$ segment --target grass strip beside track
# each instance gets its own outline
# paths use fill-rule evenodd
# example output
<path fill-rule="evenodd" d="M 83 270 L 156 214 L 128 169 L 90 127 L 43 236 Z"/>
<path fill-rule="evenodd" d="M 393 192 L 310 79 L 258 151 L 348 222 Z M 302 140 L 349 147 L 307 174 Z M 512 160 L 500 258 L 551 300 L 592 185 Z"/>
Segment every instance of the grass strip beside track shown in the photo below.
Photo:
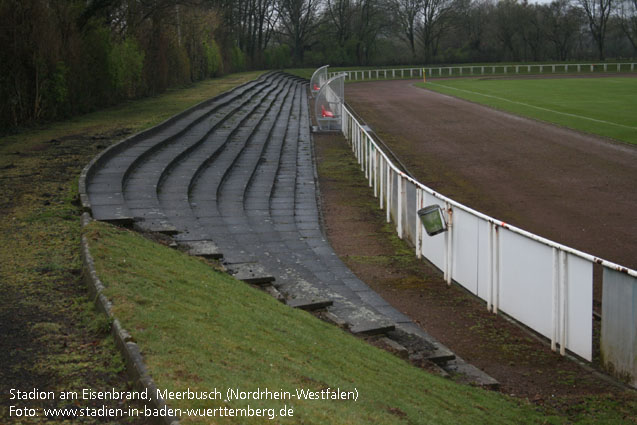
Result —
<path fill-rule="evenodd" d="M 380 424 L 411 423 L 427 424 L 524 423 L 544 423 L 548 420 L 528 404 L 496 393 L 458 384 L 415 368 L 404 361 L 302 311 L 289 308 L 268 295 L 216 270 L 212 264 L 150 241 L 137 234 L 94 221 L 86 230 L 98 273 L 114 306 L 114 312 L 142 349 L 151 374 L 161 389 L 203 391 L 218 388 L 224 396 L 219 400 L 172 400 L 169 405 L 175 408 L 246 408 L 273 408 L 277 412 L 286 405 L 295 409 L 293 418 L 276 418 L 276 423 L 333 424 Z M 243 391 L 270 390 L 296 393 L 297 389 L 321 390 L 327 388 L 358 391 L 359 400 L 264 400 L 224 401 L 227 388 L 238 388 Z M 183 423 L 210 423 L 210 418 L 182 417 Z M 264 423 L 263 418 L 241 418 L 240 423 Z M 216 418 L 214 423 L 237 423 L 236 418 Z"/>
<path fill-rule="evenodd" d="M 633 144 L 637 144 L 637 95 L 637 78 L 623 77 L 608 77 L 604 78 L 509 79 L 460 79 L 421 83 L 416 86 L 465 99 L 519 115 L 553 123 L 566 127 L 611 138 Z"/>

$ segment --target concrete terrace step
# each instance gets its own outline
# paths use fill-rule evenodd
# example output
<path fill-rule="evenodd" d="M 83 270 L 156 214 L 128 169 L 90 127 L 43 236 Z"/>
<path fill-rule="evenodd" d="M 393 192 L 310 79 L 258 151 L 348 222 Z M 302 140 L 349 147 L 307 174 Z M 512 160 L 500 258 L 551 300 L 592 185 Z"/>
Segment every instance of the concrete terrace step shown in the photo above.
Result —
<path fill-rule="evenodd" d="M 289 306 L 308 310 L 323 309 L 335 322 L 344 324 L 354 333 L 364 335 L 384 334 L 403 345 L 410 355 L 452 367 L 454 371 L 469 371 L 468 375 L 487 379 L 437 342 L 358 279 L 336 255 L 326 240 L 320 227 L 311 139 L 307 82 L 283 73 L 271 73 L 183 113 L 156 129 L 127 140 L 92 162 L 79 186 L 86 188 L 85 196 L 96 220 L 135 222 L 140 229 L 169 234 L 192 254 L 221 259 L 232 275 L 251 284 L 274 285 L 273 292 L 282 295 Z"/>
<path fill-rule="evenodd" d="M 189 166 L 189 160 L 197 155 L 205 155 L 201 151 L 218 149 L 227 140 L 227 136 L 248 111 L 263 100 L 272 89 L 270 84 L 264 84 L 244 93 L 236 99 L 236 103 L 226 105 L 211 117 L 194 126 L 174 140 L 151 153 L 128 174 L 124 187 L 124 195 L 131 212 L 137 219 L 142 219 L 141 227 L 151 231 L 162 229 L 169 221 L 164 210 L 173 211 L 173 204 L 186 197 L 188 185 L 193 173 L 181 166 L 184 162 Z M 160 205 L 160 198 L 165 202 Z"/>
<path fill-rule="evenodd" d="M 127 175 L 145 156 L 174 139 L 179 137 L 182 133 L 225 106 L 233 103 L 237 97 L 249 92 L 259 86 L 268 84 L 273 75 L 267 75 L 260 79 L 243 85 L 211 100 L 203 103 L 172 118 L 154 128 L 129 138 L 107 150 L 93 162 L 84 176 L 83 182 L 85 191 L 84 198 L 85 206 L 90 207 L 94 218 L 107 221 L 132 221 L 133 217 L 124 198 L 123 186 Z"/>

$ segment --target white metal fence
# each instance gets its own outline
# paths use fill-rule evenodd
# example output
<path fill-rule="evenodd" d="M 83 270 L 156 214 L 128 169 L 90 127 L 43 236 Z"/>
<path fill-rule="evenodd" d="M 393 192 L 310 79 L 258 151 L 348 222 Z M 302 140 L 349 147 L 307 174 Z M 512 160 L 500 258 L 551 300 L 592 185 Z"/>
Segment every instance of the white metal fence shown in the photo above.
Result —
<path fill-rule="evenodd" d="M 509 75 L 524 74 L 538 74 L 575 73 L 616 72 L 635 72 L 637 63 L 586 63 L 584 64 L 557 64 L 493 65 L 450 66 L 440 67 L 433 67 L 382 69 L 350 70 L 328 73 L 329 77 L 342 73 L 346 74 L 346 80 L 358 81 L 377 79 L 423 78 L 423 71 L 426 77 L 450 77 L 511 74 Z"/>
<path fill-rule="evenodd" d="M 385 154 L 373 138 L 354 116 L 347 106 L 343 105 L 342 131 L 349 143 L 382 209 L 386 210 L 387 222 L 394 221 L 398 235 L 411 241 L 419 258 L 423 256 L 443 271 L 446 282 L 455 281 L 486 302 L 489 310 L 495 312 L 502 311 L 549 339 L 553 350 L 559 349 L 563 355 L 567 349 L 587 360 L 592 361 L 592 320 L 593 264 L 600 264 L 604 269 L 604 281 L 602 339 L 602 355 L 606 366 L 620 376 L 637 386 L 637 272 L 546 239 L 510 225 L 474 210 L 436 192 L 400 171 Z M 447 232 L 428 237 L 416 213 L 419 208 L 438 203 L 446 212 L 449 228 Z"/>

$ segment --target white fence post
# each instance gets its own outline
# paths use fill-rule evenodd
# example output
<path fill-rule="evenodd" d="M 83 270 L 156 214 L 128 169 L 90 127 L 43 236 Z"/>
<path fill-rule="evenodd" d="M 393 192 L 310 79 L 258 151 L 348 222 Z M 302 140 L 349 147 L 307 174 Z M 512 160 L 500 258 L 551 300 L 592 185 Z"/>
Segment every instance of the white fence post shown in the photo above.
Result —
<path fill-rule="evenodd" d="M 378 197 L 378 169 L 379 157 L 379 153 L 375 148 L 375 154 L 373 159 L 374 165 L 373 169 L 374 169 L 373 187 L 374 191 L 374 197 Z"/>
<path fill-rule="evenodd" d="M 391 214 L 392 192 L 392 171 L 389 162 L 387 162 L 386 165 L 386 222 L 390 224 L 391 218 Z"/>
<path fill-rule="evenodd" d="M 493 298 L 493 293 L 494 271 L 494 232 L 494 223 L 489 222 L 489 233 L 488 246 L 489 258 L 488 281 L 488 286 L 486 298 L 487 304 L 487 310 L 492 312 Z"/>
<path fill-rule="evenodd" d="M 397 231 L 399 239 L 403 239 L 403 224 L 402 226 L 403 220 L 402 213 L 403 207 L 403 179 L 401 174 L 396 173 L 397 179 L 397 215 L 396 219 L 397 223 Z"/>
<path fill-rule="evenodd" d="M 373 181 L 373 157 L 374 155 L 372 149 L 372 145 L 371 141 L 366 135 L 368 149 L 367 168 L 368 184 L 370 188 L 371 188 L 373 184 L 372 179 Z"/>
<path fill-rule="evenodd" d="M 448 286 L 450 285 L 452 280 L 451 274 L 452 264 L 453 227 L 453 213 L 449 203 L 446 203 L 447 217 L 447 232 L 445 232 L 445 260 L 444 275 L 443 277 Z"/>
<path fill-rule="evenodd" d="M 363 165 L 362 167 L 363 159 L 363 147 L 360 127 L 357 126 L 356 131 L 356 136 L 358 155 L 358 161 L 361 166 L 361 171 L 363 171 Z"/>
<path fill-rule="evenodd" d="M 362 144 L 363 154 L 361 164 L 361 169 L 364 173 L 365 178 L 367 179 L 368 177 L 368 147 L 369 147 L 368 143 L 367 136 L 362 129 L 360 130 L 361 134 Z"/>
<path fill-rule="evenodd" d="M 379 155 L 380 160 L 379 161 L 379 205 L 380 203 L 379 208 L 382 210 L 384 206 L 384 184 L 385 180 L 383 174 L 383 173 L 385 169 L 385 161 L 383 157 Z"/>
<path fill-rule="evenodd" d="M 499 244 L 500 240 L 499 235 L 500 234 L 498 226 L 494 223 L 490 221 L 489 226 L 489 286 L 487 296 L 487 309 L 496 314 L 498 313 L 499 303 L 499 292 L 500 270 L 499 258 L 500 254 Z"/>
<path fill-rule="evenodd" d="M 417 212 L 422 207 L 422 203 L 423 195 L 422 189 L 416 187 L 416 213 L 415 217 L 416 223 L 415 221 L 416 229 L 416 241 L 415 245 L 416 255 L 419 260 L 422 256 L 422 224 L 419 216 Z"/>
<path fill-rule="evenodd" d="M 551 350 L 556 352 L 557 346 L 559 323 L 558 315 L 559 309 L 559 255 L 557 248 L 553 247 L 552 252 L 553 269 L 552 278 L 552 319 L 551 342 Z"/>
<path fill-rule="evenodd" d="M 360 153 L 359 163 L 361 167 L 361 171 L 365 171 L 364 167 L 365 163 L 365 153 L 364 134 L 359 126 L 357 130 L 358 134 L 358 141 L 359 145 Z"/>
<path fill-rule="evenodd" d="M 568 257 L 566 252 L 560 251 L 561 256 L 560 281 L 561 292 L 560 295 L 560 323 L 561 327 L 560 338 L 560 354 L 565 356 L 565 351 L 567 336 L 567 314 L 568 298 L 567 294 L 568 286 Z"/>
<path fill-rule="evenodd" d="M 495 256 L 494 260 L 495 266 L 494 296 L 493 305 L 494 303 L 493 311 L 496 315 L 499 310 L 499 304 L 500 274 L 501 267 L 500 266 L 500 233 L 499 227 L 496 226 L 494 230 L 495 230 L 495 241 Z"/>

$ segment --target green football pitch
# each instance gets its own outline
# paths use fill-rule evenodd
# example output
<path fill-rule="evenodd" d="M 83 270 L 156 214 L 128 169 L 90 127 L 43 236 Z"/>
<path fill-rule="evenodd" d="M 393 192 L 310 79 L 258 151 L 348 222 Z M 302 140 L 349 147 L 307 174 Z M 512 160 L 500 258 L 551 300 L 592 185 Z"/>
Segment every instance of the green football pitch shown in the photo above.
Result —
<path fill-rule="evenodd" d="M 561 78 L 539 79 L 467 79 L 437 80 L 417 84 L 421 87 L 486 105 L 512 113 L 611 138 L 637 145 L 637 77 L 604 77 L 602 78 Z"/>

